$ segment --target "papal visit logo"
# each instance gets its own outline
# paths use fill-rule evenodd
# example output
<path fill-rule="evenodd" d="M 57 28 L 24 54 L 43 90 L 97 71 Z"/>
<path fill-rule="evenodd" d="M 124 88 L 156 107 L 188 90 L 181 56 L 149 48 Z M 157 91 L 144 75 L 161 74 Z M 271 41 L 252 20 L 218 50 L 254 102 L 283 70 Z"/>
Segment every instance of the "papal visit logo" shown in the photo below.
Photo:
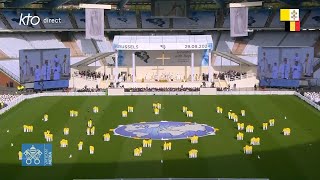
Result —
<path fill-rule="evenodd" d="M 22 159 L 22 166 L 52 166 L 52 144 L 22 144 L 22 154 L 23 152 Z"/>

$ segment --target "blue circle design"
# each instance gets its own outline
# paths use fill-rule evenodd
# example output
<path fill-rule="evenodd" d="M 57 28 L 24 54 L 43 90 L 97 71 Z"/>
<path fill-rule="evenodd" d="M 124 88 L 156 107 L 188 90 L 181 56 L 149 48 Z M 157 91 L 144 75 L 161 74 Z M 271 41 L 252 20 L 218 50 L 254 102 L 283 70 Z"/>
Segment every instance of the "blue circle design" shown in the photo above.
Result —
<path fill-rule="evenodd" d="M 117 135 L 130 138 L 148 139 L 159 140 L 167 140 L 186 139 L 190 137 L 195 136 L 201 137 L 211 135 L 215 135 L 215 129 L 212 127 L 205 124 L 201 124 L 186 122 L 159 121 L 161 122 L 144 122 L 125 125 L 120 125 L 114 130 L 114 134 Z"/>

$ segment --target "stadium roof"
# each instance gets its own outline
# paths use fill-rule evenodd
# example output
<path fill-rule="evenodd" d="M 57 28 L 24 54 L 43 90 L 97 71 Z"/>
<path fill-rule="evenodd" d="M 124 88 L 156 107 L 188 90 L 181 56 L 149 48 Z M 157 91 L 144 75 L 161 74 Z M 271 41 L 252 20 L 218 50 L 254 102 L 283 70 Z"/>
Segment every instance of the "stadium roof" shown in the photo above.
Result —
<path fill-rule="evenodd" d="M 15 8 L 24 7 L 31 4 L 41 4 L 44 6 L 42 7 L 50 8 L 54 8 L 58 7 L 62 5 L 77 5 L 80 3 L 91 3 L 106 4 L 117 5 L 119 9 L 120 9 L 126 5 L 144 5 L 151 4 L 151 0 L 0 0 L 0 3 L 4 3 L 5 7 L 11 7 Z M 224 8 L 226 4 L 232 2 L 243 2 L 243 0 L 189 0 L 191 5 L 194 4 L 216 4 Z M 304 1 L 298 0 L 264 0 L 264 2 L 279 2 L 284 3 L 290 5 L 298 5 Z M 248 2 L 253 1 L 259 1 L 257 0 L 247 0 Z M 313 0 L 307 0 L 303 2 L 309 1 L 310 2 L 315 1 Z M 314 0 L 319 2 L 320 2 L 320 0 Z"/>

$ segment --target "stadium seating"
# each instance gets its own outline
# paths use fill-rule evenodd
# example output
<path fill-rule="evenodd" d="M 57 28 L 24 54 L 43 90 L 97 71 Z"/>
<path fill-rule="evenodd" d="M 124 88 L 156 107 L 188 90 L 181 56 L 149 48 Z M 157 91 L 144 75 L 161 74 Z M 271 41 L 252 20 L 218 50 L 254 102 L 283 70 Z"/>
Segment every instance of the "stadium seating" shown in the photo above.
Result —
<path fill-rule="evenodd" d="M 76 42 L 78 46 L 85 55 L 92 55 L 97 53 L 98 52 L 93 43 L 92 40 L 88 39 L 85 39 L 85 34 L 83 33 L 75 33 L 74 36 L 76 40 Z"/>
<path fill-rule="evenodd" d="M 3 29 L 7 29 L 7 28 L 3 22 L 2 22 L 0 18 L 0 30 Z"/>
<path fill-rule="evenodd" d="M 280 46 L 313 46 L 316 42 L 319 37 L 320 37 L 320 33 L 316 31 L 301 31 L 303 32 L 295 33 L 289 33 L 282 43 L 281 42 Z"/>
<path fill-rule="evenodd" d="M 320 93 L 318 92 L 304 92 L 304 96 L 316 103 L 320 103 Z"/>
<path fill-rule="evenodd" d="M 248 15 L 248 27 L 264 27 L 270 14 L 270 12 L 269 10 L 259 9 L 252 9 L 254 10 L 249 10 Z M 225 16 L 224 22 L 223 24 L 223 28 L 229 28 L 230 26 L 230 20 L 229 16 Z M 229 12 L 226 13 L 229 15 Z"/>
<path fill-rule="evenodd" d="M 72 13 L 74 17 L 77 24 L 78 28 L 83 29 L 85 28 L 85 11 L 81 10 L 79 11 L 73 11 Z"/>
<path fill-rule="evenodd" d="M 304 24 L 303 25 L 304 28 L 315 28 L 320 26 L 320 8 L 316 9 L 312 9 L 310 14 L 308 18 Z"/>
<path fill-rule="evenodd" d="M 51 33 L 47 33 L 49 32 L 45 33 L 25 33 L 21 35 L 31 44 L 31 46 L 35 49 L 52 48 L 65 48 L 64 44 L 60 41 Z"/>
<path fill-rule="evenodd" d="M 11 73 L 17 77 L 21 76 L 20 75 L 19 68 L 19 60 L 1 60 L 0 62 L 0 66 L 3 66 L 5 69 L 10 70 L 10 74 Z"/>
<path fill-rule="evenodd" d="M 286 33 L 287 32 L 276 32 L 278 33 L 270 32 L 256 32 L 253 38 L 247 44 L 243 52 L 243 55 L 257 55 L 258 53 L 258 47 L 261 46 L 277 46 L 284 37 Z"/>
<path fill-rule="evenodd" d="M 16 98 L 20 96 L 20 95 L 5 94 L 1 94 L 0 97 L 0 102 L 4 102 L 6 104 L 10 103 L 12 101 Z"/>
<path fill-rule="evenodd" d="M 24 49 L 33 49 L 32 45 L 24 39 L 21 35 L 17 34 L 5 34 L 1 33 L 0 36 L 0 48 L 3 52 L 4 53 L 11 58 L 18 58 L 19 56 L 19 50 Z M 44 45 L 43 47 L 45 47 Z"/>

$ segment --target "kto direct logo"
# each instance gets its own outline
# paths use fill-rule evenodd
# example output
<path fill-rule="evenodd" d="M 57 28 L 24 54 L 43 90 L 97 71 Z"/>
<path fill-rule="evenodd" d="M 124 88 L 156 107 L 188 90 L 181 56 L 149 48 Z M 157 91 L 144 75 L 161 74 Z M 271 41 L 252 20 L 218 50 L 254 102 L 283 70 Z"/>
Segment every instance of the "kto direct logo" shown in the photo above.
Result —
<path fill-rule="evenodd" d="M 26 15 L 25 16 L 22 12 L 20 15 L 19 25 L 30 25 L 30 24 L 34 26 L 38 25 L 40 23 L 41 19 L 39 16 L 34 16 L 29 13 Z M 47 24 L 48 23 L 54 24 L 57 23 L 61 23 L 61 18 L 44 18 L 43 23 Z"/>

